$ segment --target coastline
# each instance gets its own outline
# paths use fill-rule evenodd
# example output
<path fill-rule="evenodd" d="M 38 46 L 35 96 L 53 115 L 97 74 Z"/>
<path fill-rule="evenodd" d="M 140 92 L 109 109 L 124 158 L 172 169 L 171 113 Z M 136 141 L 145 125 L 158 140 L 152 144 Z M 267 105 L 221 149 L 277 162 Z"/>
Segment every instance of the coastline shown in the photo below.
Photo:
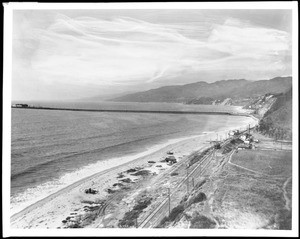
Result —
<path fill-rule="evenodd" d="M 108 194 L 104 192 L 113 182 L 117 182 L 116 178 L 117 174 L 127 169 L 138 167 L 144 167 L 148 164 L 147 161 L 152 160 L 158 161 L 165 156 L 167 152 L 171 150 L 175 152 L 176 157 L 183 159 L 194 152 L 211 146 L 208 140 L 217 135 L 220 135 L 234 129 L 248 126 L 249 120 L 246 120 L 241 127 L 223 127 L 216 131 L 208 132 L 199 135 L 188 137 L 168 140 L 166 143 L 162 143 L 154 146 L 142 153 L 127 157 L 126 162 L 122 161 L 118 165 L 114 164 L 121 158 L 116 158 L 113 164 L 110 159 L 107 167 L 98 172 L 81 179 L 34 203 L 11 216 L 11 223 L 12 227 L 21 228 L 35 227 L 38 228 L 45 228 L 45 224 L 41 223 L 47 221 L 47 227 L 53 228 L 59 226 L 64 215 L 77 208 L 82 204 L 81 202 L 85 196 L 83 192 L 84 188 L 88 188 L 91 184 L 98 188 L 101 193 L 101 197 L 105 198 Z M 258 122 L 251 117 L 255 122 L 251 121 L 252 125 Z"/>

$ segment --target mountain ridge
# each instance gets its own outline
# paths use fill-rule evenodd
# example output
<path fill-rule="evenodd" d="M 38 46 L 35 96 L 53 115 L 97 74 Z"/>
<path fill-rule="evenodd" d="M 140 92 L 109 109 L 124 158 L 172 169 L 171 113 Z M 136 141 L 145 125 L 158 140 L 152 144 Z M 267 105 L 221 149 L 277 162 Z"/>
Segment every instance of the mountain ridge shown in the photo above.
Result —
<path fill-rule="evenodd" d="M 292 79 L 291 75 L 286 77 L 276 77 L 269 80 L 265 80 L 251 81 L 243 79 L 239 79 L 235 80 L 233 79 L 217 81 L 212 83 L 208 83 L 203 81 L 181 85 L 175 85 L 165 86 L 158 88 L 140 92 L 138 92 L 111 99 L 109 101 L 126 102 L 164 102 L 187 103 L 192 100 L 203 97 L 207 97 L 219 99 L 231 98 L 252 97 L 269 93 L 273 93 L 275 94 L 284 92 L 290 88 L 292 84 Z"/>

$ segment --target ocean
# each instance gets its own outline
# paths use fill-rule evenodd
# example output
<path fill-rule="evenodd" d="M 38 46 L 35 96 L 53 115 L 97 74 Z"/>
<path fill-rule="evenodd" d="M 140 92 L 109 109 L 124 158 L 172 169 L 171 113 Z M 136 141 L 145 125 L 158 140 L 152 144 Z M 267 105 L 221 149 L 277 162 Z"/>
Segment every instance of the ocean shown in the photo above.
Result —
<path fill-rule="evenodd" d="M 158 149 L 160 145 L 166 144 L 169 140 L 200 135 L 204 133 L 238 125 L 245 121 L 246 117 L 223 115 L 190 115 L 122 113 L 110 112 L 85 112 L 18 109 L 12 108 L 11 146 L 11 212 L 17 212 L 34 202 L 72 183 L 101 170 L 101 162 L 115 160 L 121 163 L 131 157 Z M 91 104 L 78 105 L 72 104 L 59 105 L 53 104 L 42 104 L 46 106 L 89 108 L 98 108 Z M 125 104 L 113 103 L 113 107 L 106 103 L 98 107 L 123 108 Z M 155 109 L 155 104 L 147 104 L 152 110 L 166 106 L 158 103 Z M 133 104 L 127 104 L 127 107 L 138 108 Z"/>

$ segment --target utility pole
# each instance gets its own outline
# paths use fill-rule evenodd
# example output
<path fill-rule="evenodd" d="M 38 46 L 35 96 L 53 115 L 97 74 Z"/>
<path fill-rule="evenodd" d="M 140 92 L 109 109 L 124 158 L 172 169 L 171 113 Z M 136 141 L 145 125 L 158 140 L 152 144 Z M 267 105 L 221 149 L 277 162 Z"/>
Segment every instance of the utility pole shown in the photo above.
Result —
<path fill-rule="evenodd" d="M 194 189 L 194 178 L 192 178 L 192 185 Z"/>
<path fill-rule="evenodd" d="M 187 193 L 189 193 L 189 184 L 188 171 L 188 167 L 186 168 L 187 178 L 186 180 L 187 184 Z"/>
<path fill-rule="evenodd" d="M 170 192 L 170 188 L 168 188 L 168 192 L 169 206 L 169 215 L 170 217 L 171 207 L 171 203 Z"/>

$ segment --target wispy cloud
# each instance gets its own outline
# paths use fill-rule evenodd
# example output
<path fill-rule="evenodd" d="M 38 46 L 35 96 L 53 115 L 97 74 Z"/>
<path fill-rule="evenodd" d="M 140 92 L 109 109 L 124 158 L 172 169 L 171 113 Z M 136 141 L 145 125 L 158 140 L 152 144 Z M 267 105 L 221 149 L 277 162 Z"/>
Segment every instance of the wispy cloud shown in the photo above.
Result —
<path fill-rule="evenodd" d="M 60 14 L 55 17 L 53 22 L 46 28 L 37 28 L 26 25 L 26 33 L 23 28 L 23 39 L 15 41 L 15 46 L 25 38 L 30 42 L 36 42 L 27 47 L 33 48 L 30 55 L 19 56 L 21 60 L 30 62 L 31 69 L 40 81 L 66 84 L 70 83 L 81 86 L 89 84 L 119 86 L 158 82 L 163 82 L 165 78 L 179 76 L 184 72 L 188 71 L 201 74 L 202 71 L 210 72 L 213 79 L 215 71 L 223 71 L 228 75 L 240 75 L 247 78 L 246 72 L 255 76 L 255 71 L 265 75 L 277 73 L 286 74 L 289 70 L 289 63 L 286 56 L 291 55 L 291 45 L 289 33 L 283 31 L 256 26 L 251 23 L 232 18 L 227 19 L 223 24 L 212 24 L 207 29 L 209 37 L 198 39 L 193 36 L 193 32 L 204 31 L 206 29 L 199 29 L 199 23 L 194 26 L 191 22 L 187 25 L 175 23 L 171 24 L 155 24 L 127 17 L 105 20 L 92 17 L 83 17 L 71 18 Z"/>

